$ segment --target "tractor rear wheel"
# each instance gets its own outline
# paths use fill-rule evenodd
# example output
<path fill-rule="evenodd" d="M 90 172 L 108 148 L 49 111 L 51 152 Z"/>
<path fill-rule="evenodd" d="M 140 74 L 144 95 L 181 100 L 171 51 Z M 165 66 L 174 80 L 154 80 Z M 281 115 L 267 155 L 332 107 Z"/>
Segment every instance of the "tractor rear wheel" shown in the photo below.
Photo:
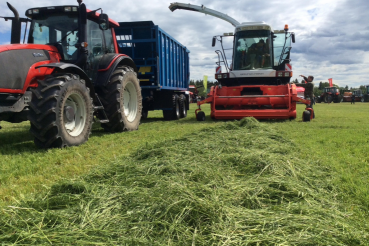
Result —
<path fill-rule="evenodd" d="M 311 112 L 307 110 L 306 109 L 303 113 L 302 120 L 303 122 L 307 122 L 310 121 Z"/>
<path fill-rule="evenodd" d="M 181 94 L 179 100 L 180 98 L 180 118 L 184 118 L 187 117 L 187 103 L 186 96 L 183 94 Z"/>
<path fill-rule="evenodd" d="M 87 141 L 91 132 L 93 120 L 93 109 L 92 100 L 89 93 L 89 89 L 86 87 L 85 82 L 76 75 L 70 74 L 57 74 L 48 76 L 45 80 L 39 81 L 38 87 L 32 91 L 33 95 L 30 104 L 30 111 L 28 117 L 31 124 L 30 132 L 33 134 L 35 143 L 38 147 L 45 148 L 59 148 L 69 146 L 77 146 Z"/>
<path fill-rule="evenodd" d="M 110 132 L 117 132 L 137 130 L 139 126 L 141 117 L 142 107 L 142 102 L 141 89 L 136 74 L 132 68 L 127 66 L 121 66 L 116 68 L 110 77 L 109 82 L 102 90 L 101 95 L 101 101 L 104 107 L 107 116 L 110 122 L 101 124 L 105 131 Z"/>
<path fill-rule="evenodd" d="M 170 110 L 163 110 L 163 116 L 165 120 L 178 120 L 180 117 L 180 102 L 179 97 L 177 94 L 173 94 L 172 97 L 172 109 Z"/>

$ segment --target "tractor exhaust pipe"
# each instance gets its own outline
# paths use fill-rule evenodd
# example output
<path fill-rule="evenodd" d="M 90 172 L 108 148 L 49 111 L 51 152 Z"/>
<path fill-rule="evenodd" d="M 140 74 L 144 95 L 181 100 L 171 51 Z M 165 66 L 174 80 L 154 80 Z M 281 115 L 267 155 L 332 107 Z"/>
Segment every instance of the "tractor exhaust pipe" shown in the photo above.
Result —
<path fill-rule="evenodd" d="M 11 44 L 18 44 L 20 43 L 21 35 L 21 20 L 20 20 L 18 11 L 9 3 L 7 1 L 8 8 L 13 12 L 14 16 L 15 17 L 5 18 L 7 19 L 5 20 L 10 19 L 12 20 L 11 37 Z"/>

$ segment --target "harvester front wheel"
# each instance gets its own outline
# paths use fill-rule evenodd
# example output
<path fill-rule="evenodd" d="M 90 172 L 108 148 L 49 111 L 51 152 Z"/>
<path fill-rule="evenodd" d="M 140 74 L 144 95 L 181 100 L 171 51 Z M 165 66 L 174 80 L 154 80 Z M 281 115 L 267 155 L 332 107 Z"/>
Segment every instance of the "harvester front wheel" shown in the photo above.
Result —
<path fill-rule="evenodd" d="M 201 111 L 197 113 L 196 117 L 197 121 L 205 121 L 205 113 L 202 111 Z"/>
<path fill-rule="evenodd" d="M 81 80 L 77 75 L 69 74 L 49 75 L 45 80 L 39 81 L 38 87 L 32 91 L 33 93 L 28 118 L 31 124 L 30 132 L 33 134 L 35 143 L 38 147 L 45 148 L 59 148 L 69 146 L 77 146 L 87 141 L 91 132 L 93 120 L 93 109 L 92 100 L 89 94 L 89 90 L 86 86 L 84 80 Z"/>
<path fill-rule="evenodd" d="M 117 132 L 137 130 L 139 126 L 141 117 L 142 107 L 142 102 L 141 89 L 136 74 L 132 68 L 127 66 L 118 66 L 110 77 L 109 82 L 102 90 L 101 100 L 108 118 L 110 122 L 101 124 L 105 131 L 110 132 Z"/>
<path fill-rule="evenodd" d="M 184 118 L 187 117 L 187 103 L 186 96 L 183 94 L 181 94 L 180 97 L 180 118 Z"/>
<path fill-rule="evenodd" d="M 172 109 L 170 110 L 163 110 L 163 115 L 165 120 L 178 120 L 180 117 L 180 100 L 178 95 L 177 94 L 173 94 L 172 97 Z"/>
<path fill-rule="evenodd" d="M 303 114 L 302 118 L 303 122 L 307 122 L 310 121 L 311 112 L 307 110 L 306 109 L 303 113 Z"/>

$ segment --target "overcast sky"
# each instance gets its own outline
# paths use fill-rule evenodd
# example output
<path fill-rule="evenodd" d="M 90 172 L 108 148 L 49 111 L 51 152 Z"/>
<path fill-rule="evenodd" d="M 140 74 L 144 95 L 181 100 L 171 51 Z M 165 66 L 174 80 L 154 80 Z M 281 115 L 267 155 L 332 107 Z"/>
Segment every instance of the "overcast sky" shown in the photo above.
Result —
<path fill-rule="evenodd" d="M 333 78 L 333 83 L 343 86 L 356 87 L 360 85 L 369 84 L 369 0 L 318 0 L 314 1 L 300 0 L 287 1 L 279 0 L 259 0 L 255 1 L 243 0 L 220 1 L 200 0 L 192 0 L 184 2 L 198 5 L 202 5 L 229 15 L 240 22 L 259 21 L 264 21 L 269 24 L 275 29 L 283 29 L 284 25 L 288 24 L 291 32 L 296 32 L 296 41 L 291 52 L 292 66 L 294 74 L 293 78 L 301 79 L 298 75 L 314 75 L 314 83 L 327 82 L 329 78 Z M 218 35 L 228 32 L 234 32 L 234 27 L 229 23 L 214 17 L 196 12 L 181 10 L 171 12 L 168 7 L 172 1 L 155 0 L 119 1 L 111 0 L 99 1 L 85 0 L 88 9 L 95 9 L 100 7 L 113 19 L 117 21 L 142 21 L 151 20 L 156 24 L 188 48 L 190 52 L 191 79 L 202 79 L 203 75 L 208 75 L 210 80 L 214 80 L 215 64 L 217 57 L 214 51 L 220 47 L 211 47 L 211 40 L 214 35 Z M 35 0 L 22 1 L 18 0 L 8 0 L 18 11 L 21 17 L 24 17 L 25 10 L 32 7 L 52 6 L 55 1 Z M 10 23 L 0 19 L 0 44 L 9 43 L 10 39 Z M 0 16 L 12 16 L 12 12 L 6 7 L 6 1 L 1 1 Z M 75 0 L 59 0 L 56 5 L 78 5 Z"/>

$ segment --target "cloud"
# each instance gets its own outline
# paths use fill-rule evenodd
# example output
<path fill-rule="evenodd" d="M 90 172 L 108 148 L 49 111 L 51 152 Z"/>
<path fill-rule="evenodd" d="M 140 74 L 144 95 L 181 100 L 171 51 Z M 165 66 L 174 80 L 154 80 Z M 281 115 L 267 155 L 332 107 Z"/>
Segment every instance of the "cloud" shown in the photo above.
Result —
<path fill-rule="evenodd" d="M 293 46 L 291 56 L 295 80 L 299 74 L 312 74 L 316 81 L 320 80 L 325 81 L 332 77 L 335 83 L 343 86 L 348 85 L 353 87 L 364 83 L 369 72 L 369 22 L 366 21 L 369 10 L 369 1 L 363 0 L 350 1 L 346 0 L 324 0 L 308 1 L 304 0 L 286 1 L 275 0 L 265 1 L 237 0 L 230 1 L 190 0 L 191 4 L 202 5 L 229 15 L 240 22 L 257 21 L 264 21 L 270 24 L 275 29 L 283 29 L 285 24 L 289 25 L 290 30 L 296 34 L 296 42 Z M 93 1 L 84 1 L 89 9 L 103 8 L 104 13 L 108 13 L 109 17 L 117 21 L 140 21 L 151 20 L 190 50 L 191 79 L 201 79 L 205 73 L 212 79 L 218 58 L 214 51 L 221 49 L 220 42 L 213 48 L 211 42 L 212 37 L 227 32 L 234 32 L 234 27 L 230 24 L 217 18 L 192 11 L 178 10 L 171 12 L 169 8 L 169 2 L 154 0 L 142 0 L 134 2 L 125 0 L 119 1 L 107 0 L 103 2 Z M 11 2 L 23 18 L 27 8 L 53 5 L 49 0 L 31 0 L 20 3 L 15 1 Z M 0 19 L 0 43 L 9 42 L 11 24 Z M 13 16 L 4 1 L 0 7 L 0 16 Z M 60 0 L 56 5 L 77 5 L 76 0 Z M 231 47 L 230 39 L 224 41 L 224 47 Z M 231 51 L 227 51 L 227 59 L 231 58 Z"/>

